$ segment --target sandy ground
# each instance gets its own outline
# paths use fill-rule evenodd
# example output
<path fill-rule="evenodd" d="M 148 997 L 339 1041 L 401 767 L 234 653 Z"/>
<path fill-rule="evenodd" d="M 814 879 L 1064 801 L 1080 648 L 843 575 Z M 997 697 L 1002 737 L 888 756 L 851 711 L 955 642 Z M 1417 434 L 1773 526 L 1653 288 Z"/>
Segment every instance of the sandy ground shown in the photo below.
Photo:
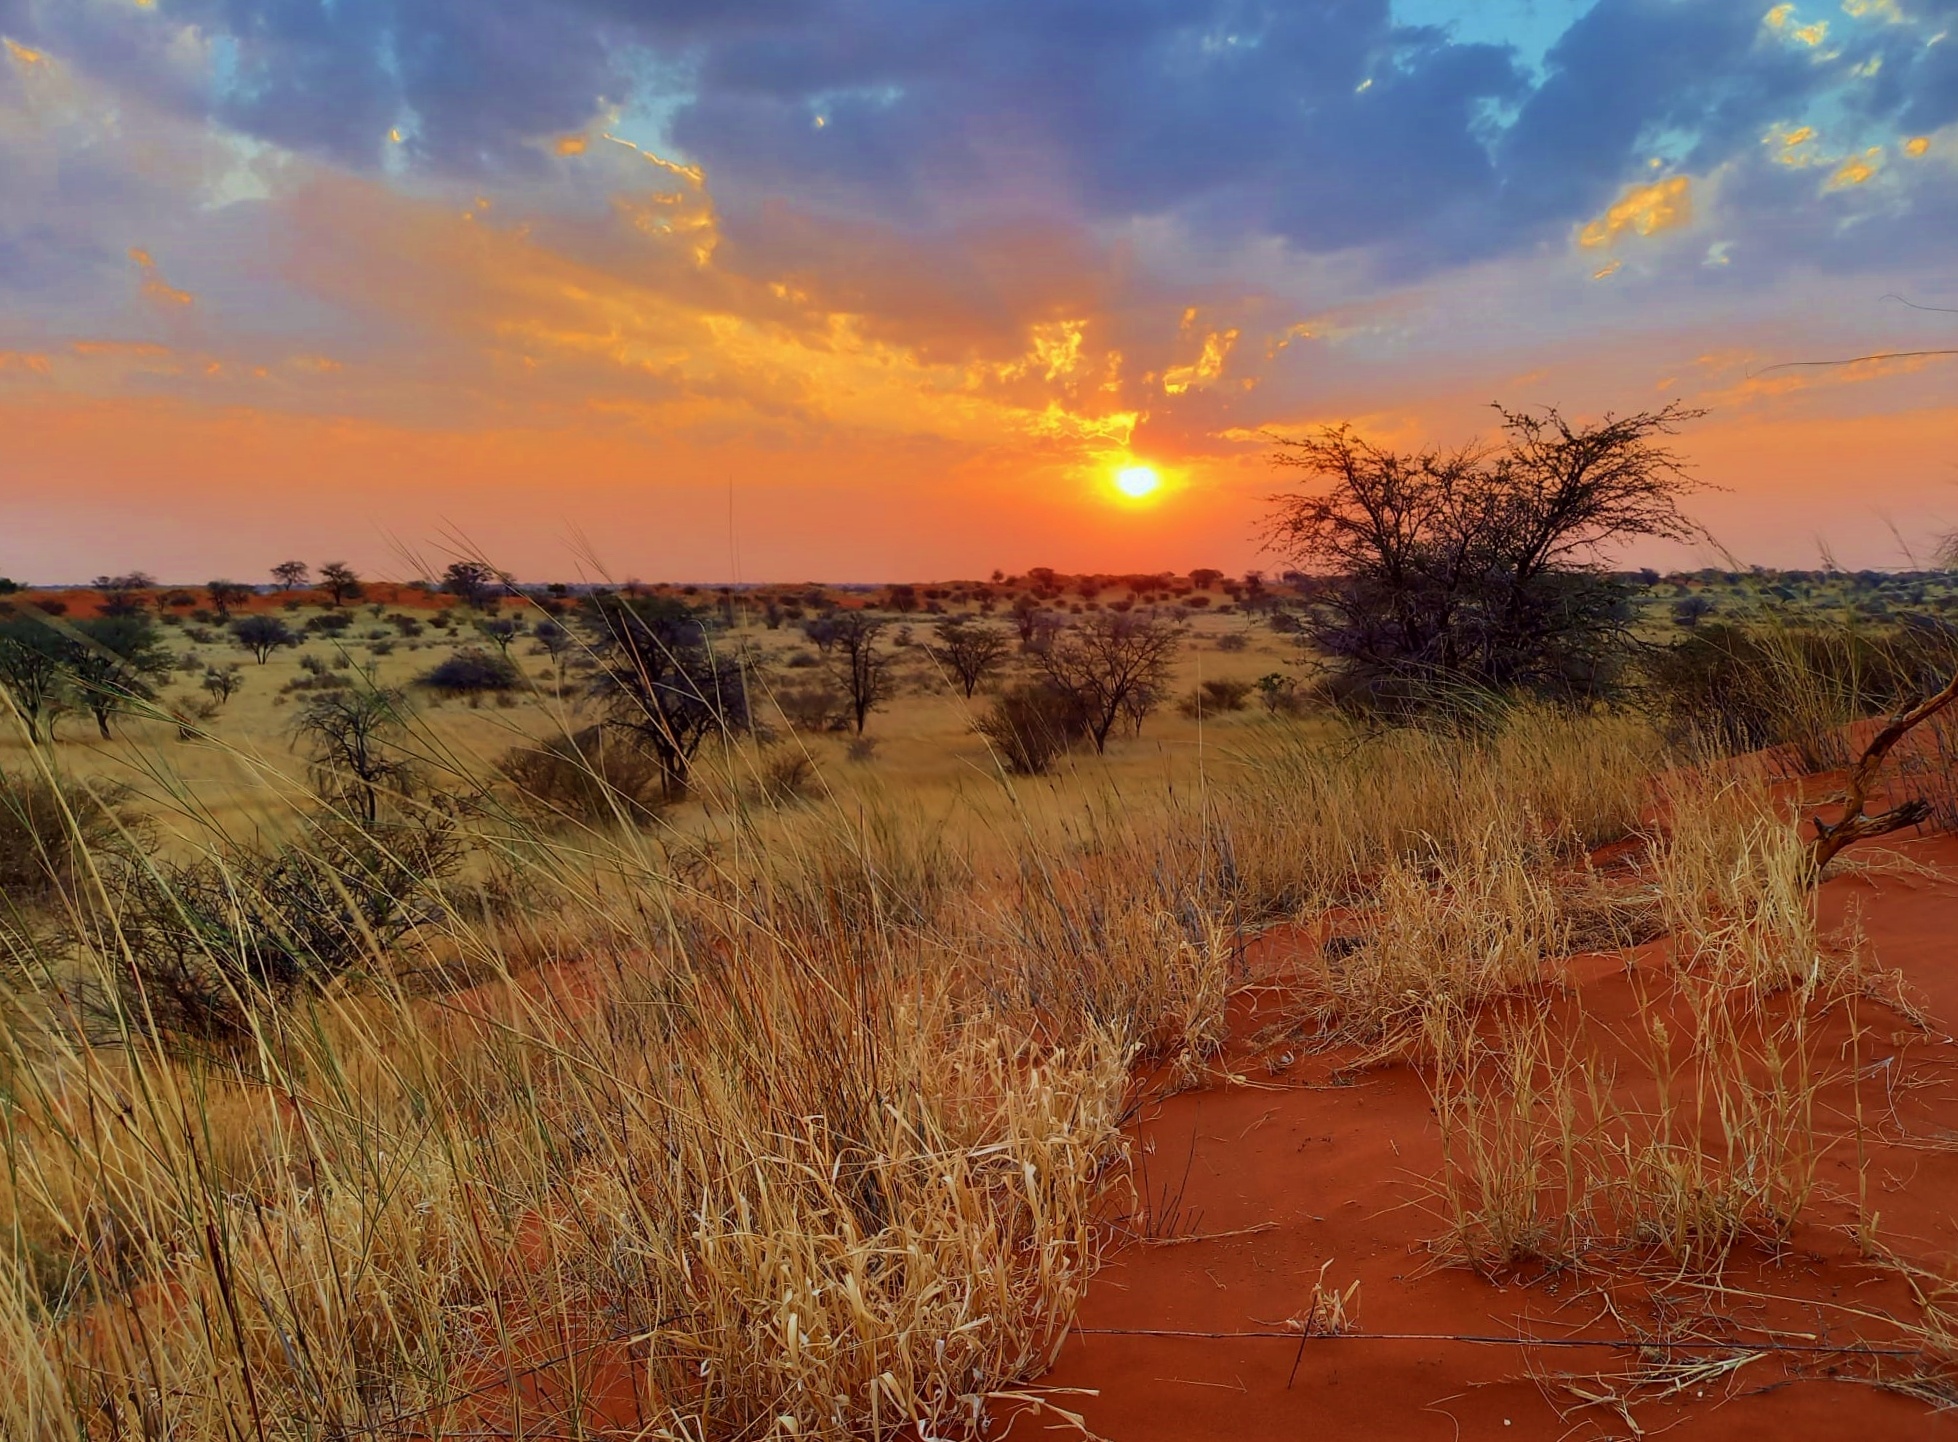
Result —
<path fill-rule="evenodd" d="M 1148 1108 L 1138 1124 L 1157 1239 L 1118 1248 L 1092 1284 L 1076 1330 L 1044 1384 L 1109 1442 L 1309 1436 L 1319 1438 L 1618 1437 L 1665 1432 L 1686 1439 L 1958 1436 L 1958 1417 L 1871 1383 L 1909 1370 L 1906 1360 L 1816 1349 L 1765 1355 L 1666 1397 L 1629 1395 L 1626 1377 L 1640 1355 L 1627 1348 L 1500 1345 L 1445 1338 L 1568 1339 L 1659 1335 L 1781 1342 L 1803 1348 L 1894 1347 L 1919 1311 L 1898 1271 L 1862 1254 L 1855 1236 L 1857 1159 L 1850 1085 L 1823 1090 L 1816 1130 L 1837 1139 L 1820 1161 L 1821 1192 L 1783 1249 L 1737 1252 L 1717 1289 L 1622 1256 L 1566 1270 L 1490 1277 L 1444 1262 L 1429 1245 L 1445 1231 L 1434 1182 L 1443 1159 L 1427 1086 L 1405 1064 L 1346 1071 L 1351 1055 L 1296 1053 L 1296 1061 L 1247 1053 L 1241 1041 L 1228 1062 L 1241 1081 L 1178 1094 Z M 1882 1249 L 1948 1276 L 1958 1246 L 1958 1047 L 1946 1033 L 1958 1012 L 1958 840 L 1934 837 L 1895 848 L 1953 880 L 1887 868 L 1828 881 L 1821 902 L 1828 925 L 1855 911 L 1877 964 L 1903 971 L 1932 1025 L 1924 1032 L 1872 1003 L 1861 1004 L 1866 1188 Z M 1558 1012 L 1612 1046 L 1660 975 L 1650 949 L 1579 960 Z M 1329 1289 L 1361 1283 L 1353 1318 L 1364 1333 L 1427 1334 L 1422 1340 L 1322 1339 L 1123 1335 L 1124 1331 L 1279 1332 L 1304 1308 L 1323 1266 Z M 1838 1015 L 1820 1050 L 1849 1059 L 1849 1025 Z M 1256 1031 L 1257 992 L 1238 999 L 1235 1037 Z M 1015 1434 L 1038 1433 L 1055 1421 L 1025 1414 L 1012 1419 Z M 1731 1355 L 1704 1351 L 1646 1352 L 1647 1362 Z"/>

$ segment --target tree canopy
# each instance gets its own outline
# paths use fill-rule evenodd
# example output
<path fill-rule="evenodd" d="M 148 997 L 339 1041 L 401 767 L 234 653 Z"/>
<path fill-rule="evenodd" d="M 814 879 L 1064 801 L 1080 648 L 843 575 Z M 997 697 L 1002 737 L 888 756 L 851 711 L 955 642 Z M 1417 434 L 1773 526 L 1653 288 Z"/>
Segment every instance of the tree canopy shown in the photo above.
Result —
<path fill-rule="evenodd" d="M 1397 451 L 1373 444 L 1344 424 L 1280 444 L 1276 462 L 1305 471 L 1320 485 L 1272 498 L 1267 543 L 1302 567 L 1321 574 L 1307 634 L 1333 661 L 1336 685 L 1345 693 L 1396 706 L 1416 705 L 1463 690 L 1529 690 L 1563 697 L 1597 693 L 1610 685 L 1627 643 L 1628 587 L 1602 569 L 1601 554 L 1612 543 L 1640 537 L 1687 540 L 1701 534 L 1679 506 L 1694 483 L 1664 439 L 1701 413 L 1674 406 L 1577 425 L 1552 410 L 1514 411 L 1498 406 L 1502 440 L 1445 450 Z"/>

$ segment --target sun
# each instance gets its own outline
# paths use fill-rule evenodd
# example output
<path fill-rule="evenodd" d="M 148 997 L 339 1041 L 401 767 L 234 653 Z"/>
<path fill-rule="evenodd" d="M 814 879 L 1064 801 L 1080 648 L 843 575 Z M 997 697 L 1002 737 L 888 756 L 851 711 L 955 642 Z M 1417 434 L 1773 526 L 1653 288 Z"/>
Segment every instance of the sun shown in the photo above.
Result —
<path fill-rule="evenodd" d="M 1116 471 L 1113 484 L 1121 494 L 1133 499 L 1145 498 L 1156 491 L 1161 485 L 1161 476 L 1152 466 L 1138 464 L 1124 467 Z"/>

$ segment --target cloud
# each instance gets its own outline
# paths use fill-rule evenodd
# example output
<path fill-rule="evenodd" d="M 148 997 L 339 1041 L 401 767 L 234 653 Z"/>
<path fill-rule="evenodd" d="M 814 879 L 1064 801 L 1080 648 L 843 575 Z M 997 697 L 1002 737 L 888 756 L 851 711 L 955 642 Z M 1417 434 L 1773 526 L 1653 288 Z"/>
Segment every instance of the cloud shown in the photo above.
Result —
<path fill-rule="evenodd" d="M 1690 178 L 1682 175 L 1670 177 L 1648 185 L 1630 187 L 1600 216 L 1590 222 L 1579 232 L 1578 241 L 1583 248 L 1607 247 L 1628 232 L 1648 237 L 1690 224 L 1693 214 Z"/>
<path fill-rule="evenodd" d="M 165 281 L 153 258 L 147 250 L 133 246 L 128 252 L 129 259 L 137 266 L 141 280 L 141 292 L 146 299 L 165 307 L 187 307 L 194 303 L 194 296 L 187 291 L 172 286 Z"/>
<path fill-rule="evenodd" d="M 931 484 L 964 465 L 1052 478 L 1124 449 L 1170 466 L 1227 466 L 1272 417 L 1383 411 L 1382 396 L 1456 377 L 1537 376 L 1520 390 L 1623 404 L 1543 358 L 1670 329 L 1663 376 L 1711 330 L 1772 332 L 1783 355 L 1882 350 L 1857 328 L 1883 290 L 1934 294 L 1958 220 L 1958 174 L 1944 160 L 1955 0 L 1855 1 L 1836 10 L 1809 7 L 1596 0 L 1549 46 L 1516 47 L 1401 22 L 1389 0 L 1195 0 L 1174 7 L 1107 0 L 500 0 L 0 0 L 0 355 L 0 386 L 19 396 L 61 395 L 386 427 L 597 432 L 612 445 L 932 459 Z"/>

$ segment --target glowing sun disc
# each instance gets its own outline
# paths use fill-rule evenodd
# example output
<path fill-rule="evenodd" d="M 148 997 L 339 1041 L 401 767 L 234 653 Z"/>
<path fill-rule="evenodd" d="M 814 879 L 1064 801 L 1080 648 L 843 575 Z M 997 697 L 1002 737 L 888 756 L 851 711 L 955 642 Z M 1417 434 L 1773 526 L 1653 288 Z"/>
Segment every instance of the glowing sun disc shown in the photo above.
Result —
<path fill-rule="evenodd" d="M 1115 488 L 1124 495 L 1133 498 L 1142 498 L 1154 492 L 1161 484 L 1160 476 L 1154 468 L 1144 465 L 1135 465 L 1120 469 L 1114 476 Z"/>

